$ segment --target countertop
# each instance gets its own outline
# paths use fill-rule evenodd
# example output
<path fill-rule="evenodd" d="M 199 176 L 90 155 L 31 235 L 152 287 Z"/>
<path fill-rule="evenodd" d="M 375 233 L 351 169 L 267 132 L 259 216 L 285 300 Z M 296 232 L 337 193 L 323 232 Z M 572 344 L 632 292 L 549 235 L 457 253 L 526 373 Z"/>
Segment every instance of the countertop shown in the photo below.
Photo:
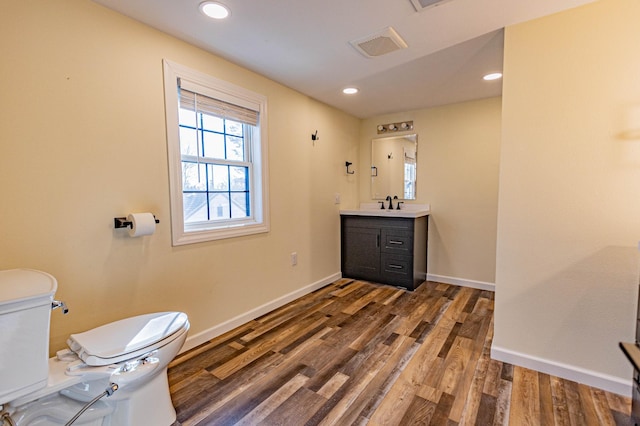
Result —
<path fill-rule="evenodd" d="M 380 209 L 380 205 L 377 203 L 361 203 L 359 209 L 348 209 L 340 210 L 340 215 L 363 216 L 391 217 L 416 218 L 430 215 L 430 204 L 411 204 L 403 203 L 400 210 L 395 209 L 391 210 L 387 209 Z M 397 200 L 393 203 L 395 208 Z M 388 205 L 387 201 L 384 206 Z"/>

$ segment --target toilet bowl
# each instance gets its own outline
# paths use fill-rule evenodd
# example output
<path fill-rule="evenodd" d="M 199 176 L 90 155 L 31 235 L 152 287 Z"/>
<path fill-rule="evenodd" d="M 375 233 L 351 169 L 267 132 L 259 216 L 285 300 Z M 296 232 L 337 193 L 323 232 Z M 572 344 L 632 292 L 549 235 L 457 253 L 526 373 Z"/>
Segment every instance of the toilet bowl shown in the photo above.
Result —
<path fill-rule="evenodd" d="M 75 417 L 74 425 L 118 426 L 137 425 L 170 425 L 176 421 L 176 413 L 171 401 L 167 377 L 167 365 L 178 353 L 186 338 L 189 325 L 187 315 L 180 312 L 164 312 L 147 314 L 124 319 L 80 333 L 71 335 L 67 341 L 68 347 L 48 360 L 49 317 L 57 284 L 52 275 L 32 270 L 0 271 L 0 327 L 3 331 L 0 338 L 0 409 L 17 426 L 64 425 Z"/>

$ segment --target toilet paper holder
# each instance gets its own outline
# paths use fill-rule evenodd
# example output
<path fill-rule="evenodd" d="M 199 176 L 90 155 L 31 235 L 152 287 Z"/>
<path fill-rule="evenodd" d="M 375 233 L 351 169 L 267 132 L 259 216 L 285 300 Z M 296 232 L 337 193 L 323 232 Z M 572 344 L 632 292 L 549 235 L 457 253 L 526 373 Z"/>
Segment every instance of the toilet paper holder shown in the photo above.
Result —
<path fill-rule="evenodd" d="M 114 220 L 114 227 L 115 229 L 122 228 L 132 228 L 134 224 L 130 221 L 128 221 L 126 217 L 115 217 Z M 160 223 L 160 221 L 154 216 L 155 222 L 156 224 Z"/>

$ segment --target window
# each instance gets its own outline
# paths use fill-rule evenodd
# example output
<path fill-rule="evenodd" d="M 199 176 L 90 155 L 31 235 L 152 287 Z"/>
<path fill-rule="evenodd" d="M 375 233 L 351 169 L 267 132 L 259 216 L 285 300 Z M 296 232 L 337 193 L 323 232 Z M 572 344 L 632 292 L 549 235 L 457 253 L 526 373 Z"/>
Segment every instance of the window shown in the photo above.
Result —
<path fill-rule="evenodd" d="M 267 192 L 267 176 L 266 97 L 174 63 L 164 60 L 164 67 L 167 140 L 169 161 L 172 229 L 173 245 L 179 245 L 264 232 L 269 231 Z"/>

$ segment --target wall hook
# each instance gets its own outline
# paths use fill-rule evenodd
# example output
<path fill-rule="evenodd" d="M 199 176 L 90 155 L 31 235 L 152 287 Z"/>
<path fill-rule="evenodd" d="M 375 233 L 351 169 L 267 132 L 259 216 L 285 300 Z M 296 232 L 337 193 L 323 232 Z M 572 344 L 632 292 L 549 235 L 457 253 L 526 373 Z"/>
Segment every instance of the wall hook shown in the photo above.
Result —
<path fill-rule="evenodd" d="M 353 174 L 356 172 L 354 171 L 349 171 L 349 167 L 354 163 L 346 161 L 345 163 L 346 169 L 346 173 L 349 174 Z"/>
<path fill-rule="evenodd" d="M 318 132 L 316 129 L 315 133 L 311 134 L 311 137 L 312 141 L 316 141 L 319 140 L 319 137 L 317 136 Z"/>

